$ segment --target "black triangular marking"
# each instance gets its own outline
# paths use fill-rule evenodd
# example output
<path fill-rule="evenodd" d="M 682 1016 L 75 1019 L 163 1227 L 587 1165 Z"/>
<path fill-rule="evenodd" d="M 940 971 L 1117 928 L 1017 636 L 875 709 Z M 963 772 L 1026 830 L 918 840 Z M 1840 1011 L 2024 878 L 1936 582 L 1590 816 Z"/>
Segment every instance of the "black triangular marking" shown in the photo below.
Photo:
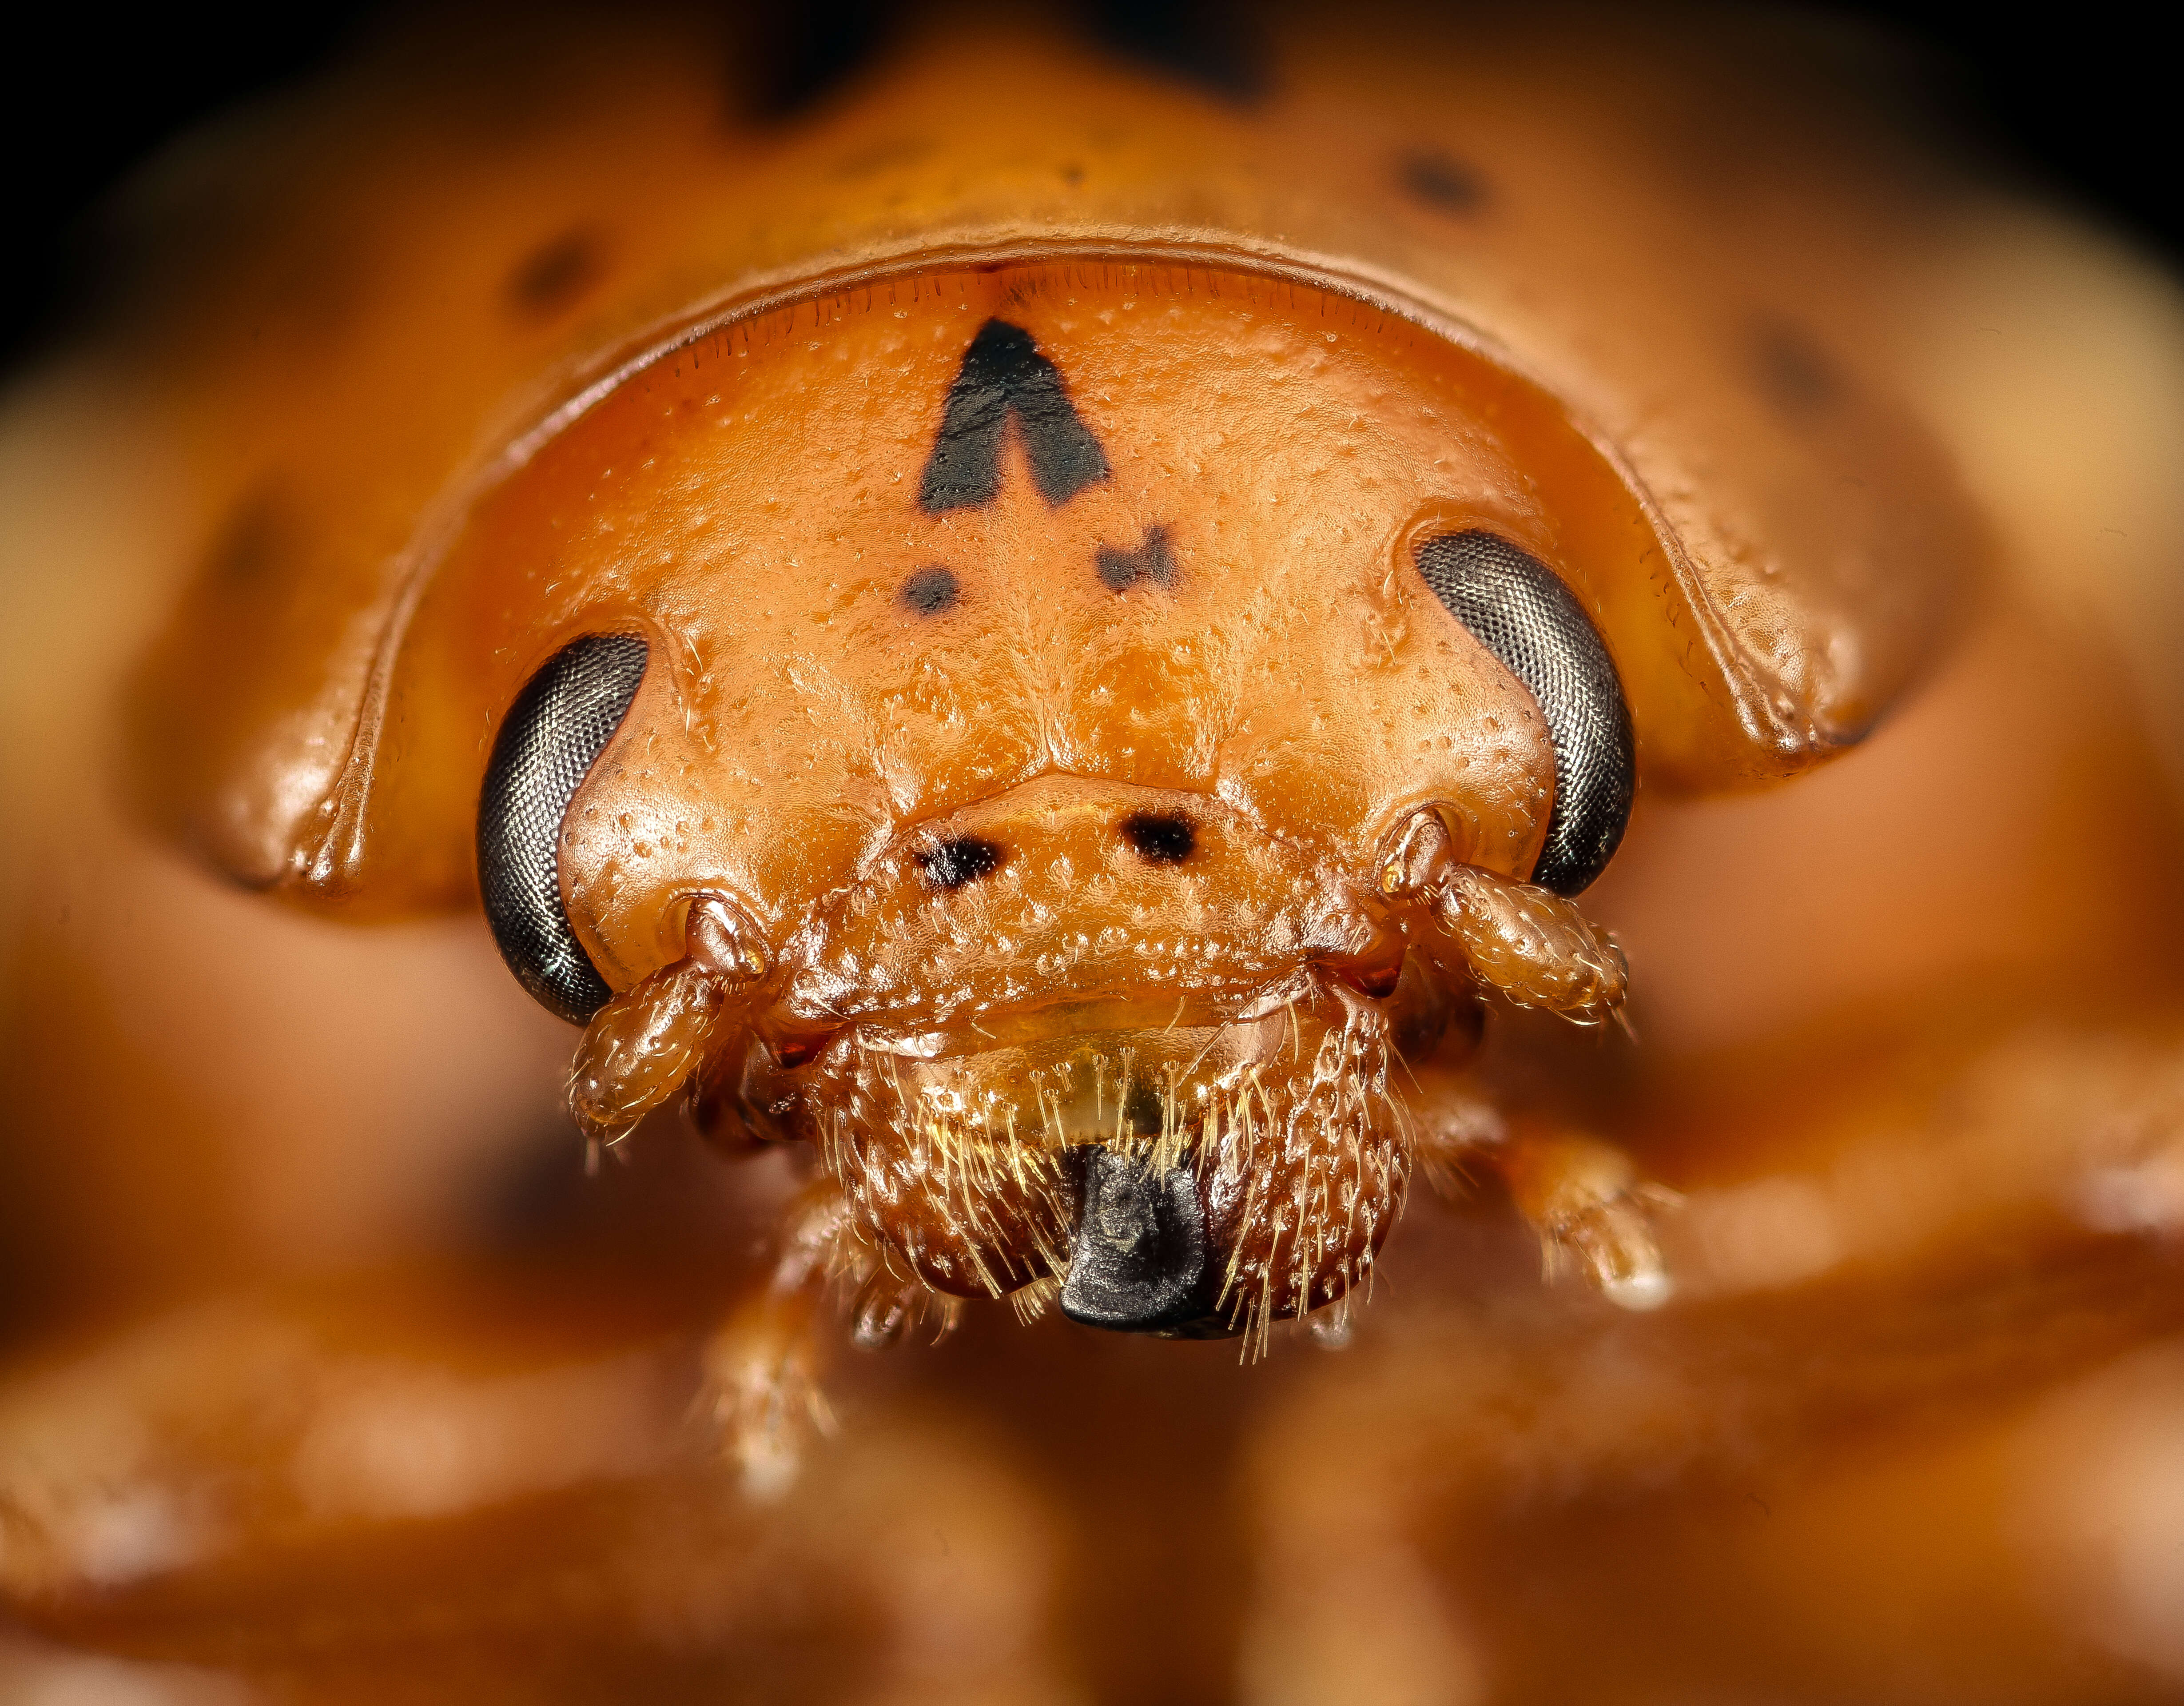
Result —
<path fill-rule="evenodd" d="M 1023 329 L 994 318 L 987 321 L 970 344 L 944 404 L 943 422 L 922 476 L 920 505 L 929 515 L 991 503 L 998 494 L 1002 435 L 1010 414 L 1015 414 L 1035 484 L 1048 505 L 1056 508 L 1085 488 L 1107 478 L 1111 469 L 1100 443 L 1078 415 L 1055 366 Z"/>

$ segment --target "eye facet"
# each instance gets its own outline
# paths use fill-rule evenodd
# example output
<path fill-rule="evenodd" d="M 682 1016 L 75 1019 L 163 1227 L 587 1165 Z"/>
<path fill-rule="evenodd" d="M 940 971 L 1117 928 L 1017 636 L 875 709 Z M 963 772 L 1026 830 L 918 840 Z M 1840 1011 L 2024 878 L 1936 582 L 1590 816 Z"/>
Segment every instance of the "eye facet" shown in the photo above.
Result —
<path fill-rule="evenodd" d="M 1635 786 L 1635 742 L 1630 719 L 1613 660 L 1583 606 L 1555 574 L 1522 550 L 1489 532 L 1473 531 L 1429 538 L 1417 549 L 1420 575 L 1451 614 L 1529 689 L 1547 725 L 1556 762 L 1556 790 L 1546 838 L 1530 881 L 1565 896 L 1580 893 L 1605 869 L 1624 834 Z"/>
<path fill-rule="evenodd" d="M 578 787 L 625 717 L 644 673 L 649 648 L 644 639 L 627 633 L 580 638 L 555 655 L 527 682 L 503 722 L 485 778 L 478 817 L 477 867 L 486 912 L 502 956 L 520 981 L 543 1006 L 573 1023 L 584 1023 L 612 994 L 574 934 L 561 895 L 557 854 L 564 818 Z"/>

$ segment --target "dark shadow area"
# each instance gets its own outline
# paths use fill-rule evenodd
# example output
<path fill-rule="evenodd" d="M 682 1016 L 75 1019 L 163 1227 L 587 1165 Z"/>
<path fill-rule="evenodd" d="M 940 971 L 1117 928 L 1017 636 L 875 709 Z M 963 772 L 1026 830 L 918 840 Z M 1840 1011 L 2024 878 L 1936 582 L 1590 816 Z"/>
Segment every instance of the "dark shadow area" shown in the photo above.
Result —
<path fill-rule="evenodd" d="M 101 276 L 98 205 L 133 169 L 173 137 L 226 108 L 276 89 L 337 55 L 387 8 L 331 3 L 309 8 L 195 8 L 123 16 L 95 8 L 56 8 L 39 18 L 36 43 L 8 56 L 0 122 L 4 130 L 10 263 L 4 271 L 5 331 L 0 360 L 11 363 L 66 327 Z M 2173 74 L 2137 8 L 2105 3 L 2078 7 L 2064 27 L 2015 25 L 1993 8 L 1930 3 L 1836 3 L 1811 9 L 1875 24 L 1908 37 L 1914 48 L 1905 92 L 1945 125 L 1965 131 L 2019 180 L 2099 210 L 2171 254 L 2184 252 L 2184 208 L 2173 185 L 2165 130 Z M 767 97 L 788 106 L 850 53 L 834 32 L 807 44 Z M 1094 5 L 1076 12 L 1112 52 L 1115 18 L 1128 23 L 1146 8 Z M 1195 41 L 1177 16 L 1221 10 L 1206 1 L 1162 8 L 1163 40 Z M 858 7 L 857 18 L 874 23 L 881 8 Z"/>
<path fill-rule="evenodd" d="M 1872 24 L 1902 40 L 1912 51 L 1907 73 L 1937 125 L 1953 128 L 1987 152 L 1996 164 L 2026 187 L 2086 206 L 2176 257 L 2184 254 L 2184 203 L 2175 185 L 2171 112 L 2175 78 L 2148 14 L 2121 4 L 2098 3 L 2081 8 L 2065 21 L 2035 21 L 1988 7 L 1927 0 L 1923 3 L 1837 1 L 1809 9 Z"/>
<path fill-rule="evenodd" d="M 38 19 L 36 31 L 7 57 L 0 119 L 10 256 L 3 276 L 5 332 L 0 359 L 10 365 L 61 331 L 96 284 L 103 250 L 96 209 L 133 169 L 170 139 L 231 105 L 277 88 L 337 53 L 378 8 L 327 3 L 309 7 L 180 8 L 112 14 L 96 7 L 50 8 Z"/>

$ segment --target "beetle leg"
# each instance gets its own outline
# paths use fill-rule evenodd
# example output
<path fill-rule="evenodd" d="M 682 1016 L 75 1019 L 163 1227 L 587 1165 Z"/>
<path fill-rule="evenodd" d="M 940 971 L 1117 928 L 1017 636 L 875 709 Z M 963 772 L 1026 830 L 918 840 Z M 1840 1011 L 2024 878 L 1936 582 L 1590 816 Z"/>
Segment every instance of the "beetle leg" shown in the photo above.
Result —
<path fill-rule="evenodd" d="M 1487 1152 L 1519 1212 L 1540 1237 L 1545 1272 L 1551 1280 L 1574 1263 L 1610 1301 L 1633 1310 L 1652 1309 L 1667 1302 L 1674 1288 L 1653 1233 L 1651 1217 L 1680 1201 L 1672 1190 L 1639 1179 L 1634 1164 L 1622 1151 L 1596 1139 L 1575 1134 L 1523 1131 Z"/>
<path fill-rule="evenodd" d="M 1587 1135 L 1532 1128 L 1510 1129 L 1496 1109 L 1462 1074 L 1429 1068 L 1419 1086 L 1424 1093 L 1412 1113 L 1412 1151 L 1419 1170 L 1443 1195 L 1457 1195 L 1481 1165 L 1499 1175 L 1519 1213 L 1541 1239 L 1543 1265 L 1550 1280 L 1575 1263 L 1611 1301 L 1633 1309 L 1648 1309 L 1667 1301 L 1673 1288 L 1653 1235 L 1650 1217 L 1680 1201 L 1673 1191 L 1639 1179 L 1634 1164 L 1619 1149 Z"/>
<path fill-rule="evenodd" d="M 939 1294 L 917 1278 L 900 1274 L 883 1255 L 871 1261 L 871 1271 L 855 1295 L 850 1309 L 852 1342 L 860 1349 L 875 1350 L 894 1346 L 916 1329 L 929 1326 L 932 1341 L 936 1343 L 954 1331 L 962 1317 L 963 1300 Z"/>
<path fill-rule="evenodd" d="M 783 1218 L 774 1267 L 763 1288 L 740 1306 L 708 1345 L 704 1359 L 705 1380 L 727 1452 L 740 1470 L 746 1494 L 768 1502 L 787 1491 L 798 1474 L 805 1442 L 812 1431 L 831 1436 L 835 1422 L 818 1382 L 822 1307 L 830 1284 L 841 1277 L 866 1281 L 881 1263 L 856 1229 L 838 1184 L 824 1178 L 805 1189 Z"/>
<path fill-rule="evenodd" d="M 1413 1074 L 1418 1094 L 1407 1106 L 1409 1141 L 1414 1162 L 1422 1175 L 1444 1196 L 1457 1196 L 1468 1190 L 1478 1162 L 1491 1163 L 1508 1139 L 1508 1128 L 1500 1112 L 1467 1074 L 1444 1066 L 1428 1064 Z"/>
<path fill-rule="evenodd" d="M 1429 910 L 1428 947 L 1442 949 L 1439 956 L 1519 1006 L 1545 1009 L 1582 1024 L 1596 1024 L 1616 1013 L 1627 994 L 1628 962 L 1608 933 L 1586 918 L 1574 901 L 1535 884 L 1517 881 L 1458 861 L 1448 829 L 1437 811 L 1418 811 L 1404 825 L 1382 867 L 1381 888 L 1390 899 L 1415 898 Z"/>

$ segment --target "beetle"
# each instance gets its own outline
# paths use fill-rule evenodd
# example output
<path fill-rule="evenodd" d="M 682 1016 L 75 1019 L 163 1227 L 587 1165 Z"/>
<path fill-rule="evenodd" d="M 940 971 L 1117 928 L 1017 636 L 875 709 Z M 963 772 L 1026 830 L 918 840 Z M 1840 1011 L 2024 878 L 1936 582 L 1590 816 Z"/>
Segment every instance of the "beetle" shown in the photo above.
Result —
<path fill-rule="evenodd" d="M 882 81 L 785 154 L 747 157 L 729 197 L 676 134 L 625 136 L 658 204 L 610 240 L 545 193 L 507 293 L 515 315 L 563 319 L 562 357 L 466 460 L 443 460 L 521 354 L 471 354 L 439 420 L 396 410 L 309 426 L 244 499 L 238 533 L 336 443 L 345 466 L 277 546 L 218 555 L 153 642 L 131 693 L 136 775 L 155 820 L 238 881 L 333 916 L 382 918 L 482 903 L 510 971 L 549 1011 L 580 1027 L 569 1106 L 595 1149 L 679 1096 L 722 1144 L 807 1146 L 812 1180 L 781 1228 L 779 1266 L 711 1354 L 723 1424 L 756 1486 L 794 1463 L 819 1295 L 845 1289 L 855 1338 L 879 1344 L 982 1297 L 1113 1330 L 1267 1342 L 1274 1323 L 1311 1315 L 1338 1336 L 1419 1171 L 1497 1170 L 1550 1250 L 1641 1307 L 1669 1291 L 1647 1217 L 1665 1199 L 1598 1137 L 1495 1107 L 1463 1075 L 1493 1005 L 1601 1025 L 1620 1010 L 1629 968 L 1577 898 L 1610 862 L 1641 789 L 1699 792 L 1785 778 L 1858 743 L 1920 674 L 1986 546 L 1942 453 L 1899 399 L 1843 357 L 1881 307 L 1827 263 L 1870 209 L 1804 180 L 1778 187 L 1805 220 L 1701 265 L 1671 239 L 1705 204 L 1661 157 L 1540 153 L 1524 120 L 1446 117 L 1432 80 L 1396 81 L 1378 117 L 1311 118 L 1311 78 L 1270 103 L 1222 102 L 1015 47 L 942 42 L 897 58 Z M 404 326 L 410 365 L 458 333 Z"/>
<path fill-rule="evenodd" d="M 48 1339 L 0 1374 L 0 1579 L 14 1631 L 381 1698 L 395 1652 L 422 1697 L 838 1695 L 844 1655 L 911 1692 L 1430 1699 L 1533 1677 L 1554 1698 L 1892 1692 L 1947 1675 L 1970 1698 L 2137 1698 L 2144 1678 L 2085 1672 L 2089 1642 L 2176 1669 L 2159 1594 L 2174 1370 L 2098 1368 L 2179 1331 L 2176 671 L 2181 309 L 2159 271 L 1870 127 L 1811 34 L 1598 14 L 1385 15 L 1341 31 L 1300 10 L 1179 36 L 1125 8 L 889 20 L 847 8 L 846 62 L 685 18 L 419 35 L 214 139 L 147 190 L 172 237 L 124 314 L 16 397 L 0 449 L 11 548 L 7 654 L 6 1238 L 11 1304 Z M 838 1302 L 865 1345 L 964 1325 L 947 1352 L 824 1369 Z M 2027 1584 L 2075 1547 L 2095 1592 L 2074 1622 Z M 1295 1323 L 1340 1354 L 1241 1370 Z M 1469 1201 L 1390 1229 L 1427 1182 Z"/>

